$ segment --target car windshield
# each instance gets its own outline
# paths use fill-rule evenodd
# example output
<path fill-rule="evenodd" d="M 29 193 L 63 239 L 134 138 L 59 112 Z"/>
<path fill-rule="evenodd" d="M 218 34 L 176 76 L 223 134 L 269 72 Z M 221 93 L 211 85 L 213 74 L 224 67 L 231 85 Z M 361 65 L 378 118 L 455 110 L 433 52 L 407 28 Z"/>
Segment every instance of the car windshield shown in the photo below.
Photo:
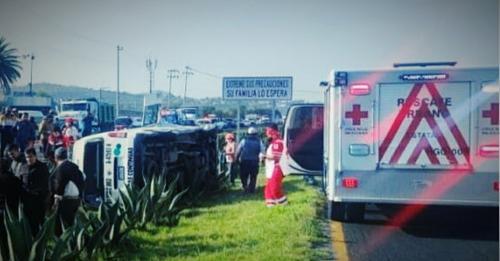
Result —
<path fill-rule="evenodd" d="M 132 122 L 133 121 L 129 118 L 119 118 L 115 120 L 115 125 L 130 125 Z"/>
<path fill-rule="evenodd" d="M 67 104 L 62 104 L 62 111 L 86 111 L 88 107 L 88 104 L 86 103 L 65 103 Z"/>

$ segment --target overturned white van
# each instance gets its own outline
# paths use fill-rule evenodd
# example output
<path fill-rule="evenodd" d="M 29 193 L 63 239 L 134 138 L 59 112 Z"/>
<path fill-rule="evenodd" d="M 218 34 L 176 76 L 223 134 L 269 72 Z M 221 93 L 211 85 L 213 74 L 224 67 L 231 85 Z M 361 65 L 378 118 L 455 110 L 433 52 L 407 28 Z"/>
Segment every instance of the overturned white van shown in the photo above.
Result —
<path fill-rule="evenodd" d="M 216 131 L 202 129 L 197 127 L 173 125 L 153 126 L 107 132 L 89 136 L 76 141 L 73 148 L 72 159 L 86 175 L 85 200 L 92 205 L 104 201 L 110 201 L 118 196 L 120 187 L 131 184 L 142 186 L 147 178 L 153 173 L 163 173 L 167 175 L 176 175 L 180 173 L 186 173 L 186 169 L 190 170 L 191 174 L 206 175 L 210 172 L 216 173 L 217 169 L 216 161 L 217 157 L 216 142 Z"/>

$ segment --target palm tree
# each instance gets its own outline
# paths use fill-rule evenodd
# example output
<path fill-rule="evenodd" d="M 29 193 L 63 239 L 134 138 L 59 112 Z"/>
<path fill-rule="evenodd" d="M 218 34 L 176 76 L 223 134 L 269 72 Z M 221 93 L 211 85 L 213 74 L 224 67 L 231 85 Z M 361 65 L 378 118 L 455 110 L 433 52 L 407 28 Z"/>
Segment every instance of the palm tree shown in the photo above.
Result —
<path fill-rule="evenodd" d="M 0 87 L 6 95 L 10 93 L 10 87 L 12 83 L 20 77 L 20 70 L 22 70 L 20 63 L 18 59 L 20 57 L 16 53 L 17 49 L 8 47 L 9 45 L 4 37 L 0 37 Z"/>

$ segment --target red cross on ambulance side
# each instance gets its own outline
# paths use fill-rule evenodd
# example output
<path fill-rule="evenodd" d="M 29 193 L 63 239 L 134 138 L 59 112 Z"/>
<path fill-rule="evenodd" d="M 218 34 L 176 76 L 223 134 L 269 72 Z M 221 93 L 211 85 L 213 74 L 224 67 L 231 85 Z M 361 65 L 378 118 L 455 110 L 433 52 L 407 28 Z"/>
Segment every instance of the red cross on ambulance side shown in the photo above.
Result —
<path fill-rule="evenodd" d="M 490 110 L 483 110 L 482 113 L 482 117 L 485 118 L 490 118 L 490 124 L 493 125 L 499 125 L 499 103 L 491 103 L 490 108 Z"/>
<path fill-rule="evenodd" d="M 366 118 L 368 118 L 368 111 L 361 111 L 361 105 L 359 104 L 353 104 L 352 107 L 353 108 L 352 111 L 346 111 L 345 114 L 345 118 L 349 118 L 352 119 L 352 125 L 361 125 L 361 119 Z"/>

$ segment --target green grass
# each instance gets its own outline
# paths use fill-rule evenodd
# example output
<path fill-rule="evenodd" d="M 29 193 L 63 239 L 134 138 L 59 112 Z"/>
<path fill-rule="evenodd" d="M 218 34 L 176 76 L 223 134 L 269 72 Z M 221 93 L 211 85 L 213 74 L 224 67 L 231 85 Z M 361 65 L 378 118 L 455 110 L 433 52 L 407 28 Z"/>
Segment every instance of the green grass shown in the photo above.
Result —
<path fill-rule="evenodd" d="M 321 214 L 323 196 L 318 192 L 316 187 L 312 187 L 304 182 L 298 177 L 287 177 L 284 182 L 285 192 L 289 199 L 290 205 L 267 208 L 264 203 L 263 194 L 264 175 L 260 173 L 257 193 L 252 195 L 244 194 L 240 188 L 234 187 L 229 191 L 218 194 L 205 199 L 195 208 L 185 210 L 179 226 L 173 228 L 148 226 L 147 231 L 135 231 L 130 234 L 135 247 L 124 249 L 119 255 L 130 260 L 303 260 L 311 260 L 324 259 L 329 253 L 326 235 L 322 232 L 326 221 L 320 218 Z"/>

